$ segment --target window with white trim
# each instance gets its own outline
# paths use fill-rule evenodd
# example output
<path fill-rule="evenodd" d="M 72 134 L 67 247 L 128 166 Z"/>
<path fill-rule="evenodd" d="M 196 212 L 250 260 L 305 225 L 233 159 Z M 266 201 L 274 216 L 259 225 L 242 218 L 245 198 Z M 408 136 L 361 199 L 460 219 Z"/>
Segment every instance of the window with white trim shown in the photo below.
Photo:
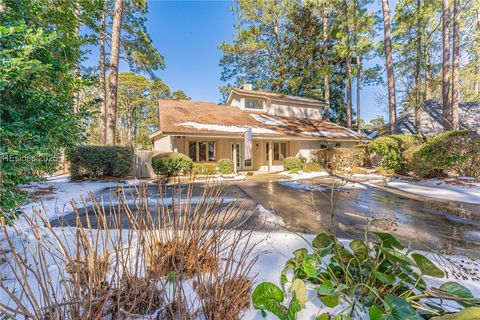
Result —
<path fill-rule="evenodd" d="M 256 99 L 245 99 L 245 108 L 250 109 L 263 109 L 263 107 L 261 101 Z"/>

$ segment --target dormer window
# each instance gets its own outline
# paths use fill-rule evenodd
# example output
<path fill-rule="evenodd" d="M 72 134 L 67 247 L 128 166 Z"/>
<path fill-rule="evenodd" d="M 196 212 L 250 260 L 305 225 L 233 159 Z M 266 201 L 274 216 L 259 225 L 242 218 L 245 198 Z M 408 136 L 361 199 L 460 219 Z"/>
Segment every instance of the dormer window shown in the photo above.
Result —
<path fill-rule="evenodd" d="M 263 109 L 263 107 L 260 100 L 256 99 L 245 99 L 245 108 L 250 109 Z"/>

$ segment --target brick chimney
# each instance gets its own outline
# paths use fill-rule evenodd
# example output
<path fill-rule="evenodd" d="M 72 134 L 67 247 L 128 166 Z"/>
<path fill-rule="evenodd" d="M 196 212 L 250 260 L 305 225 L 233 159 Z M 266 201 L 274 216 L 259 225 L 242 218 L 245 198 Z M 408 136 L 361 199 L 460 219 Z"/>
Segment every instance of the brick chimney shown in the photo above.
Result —
<path fill-rule="evenodd" d="M 244 83 L 241 87 L 240 89 L 247 90 L 251 91 L 252 89 L 252 84 L 246 83 Z"/>

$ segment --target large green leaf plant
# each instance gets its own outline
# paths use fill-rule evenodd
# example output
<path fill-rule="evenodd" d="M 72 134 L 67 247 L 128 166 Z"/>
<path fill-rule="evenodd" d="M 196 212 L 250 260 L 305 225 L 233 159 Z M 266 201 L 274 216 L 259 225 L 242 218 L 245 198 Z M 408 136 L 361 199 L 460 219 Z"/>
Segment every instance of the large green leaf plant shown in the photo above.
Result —
<path fill-rule="evenodd" d="M 424 277 L 444 278 L 444 271 L 426 256 L 406 248 L 391 233 L 366 231 L 364 240 L 354 240 L 347 243 L 340 242 L 335 236 L 325 233 L 320 233 L 309 243 L 309 248 L 302 248 L 293 252 L 293 256 L 286 262 L 280 278 L 281 288 L 270 282 L 260 283 L 255 289 L 252 296 L 253 305 L 265 315 L 269 312 L 281 319 L 297 319 L 298 312 L 305 306 L 308 292 L 313 293 L 314 299 L 319 299 L 329 312 L 319 313 L 317 320 L 367 318 L 375 320 L 463 319 L 468 320 L 477 319 L 480 303 L 467 288 L 456 282 L 446 282 L 438 288 L 429 288 Z M 451 313 L 442 303 L 447 300 L 456 301 L 461 308 L 468 308 L 458 313 Z"/>

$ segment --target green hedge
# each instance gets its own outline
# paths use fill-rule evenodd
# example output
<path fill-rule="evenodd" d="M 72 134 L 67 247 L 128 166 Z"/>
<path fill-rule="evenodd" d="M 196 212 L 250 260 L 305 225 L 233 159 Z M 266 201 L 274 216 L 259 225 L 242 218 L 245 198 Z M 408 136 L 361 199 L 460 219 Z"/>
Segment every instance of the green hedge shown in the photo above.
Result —
<path fill-rule="evenodd" d="M 192 172 L 193 174 L 204 175 L 215 175 L 217 172 L 217 163 L 211 162 L 213 163 L 194 163 L 193 166 Z"/>
<path fill-rule="evenodd" d="M 302 157 L 286 157 L 283 162 L 284 170 L 295 172 L 297 172 L 303 169 L 304 164 L 306 163 L 306 159 Z"/>
<path fill-rule="evenodd" d="M 410 169 L 418 176 L 423 178 L 445 176 L 450 173 L 467 176 L 480 177 L 480 139 L 479 135 L 467 130 L 460 130 L 456 131 L 449 131 L 441 134 L 431 139 L 413 151 L 410 165 Z"/>
<path fill-rule="evenodd" d="M 133 149 L 128 147 L 104 146 L 77 146 L 67 151 L 67 157 L 70 162 L 71 179 L 91 178 L 112 177 L 124 177 L 129 175 L 131 171 L 133 163 Z"/>
<path fill-rule="evenodd" d="M 160 154 L 152 158 L 152 165 L 153 171 L 157 174 L 162 174 L 168 176 L 175 176 L 183 172 L 183 173 L 190 172 L 193 167 L 193 161 L 187 156 L 181 153 L 169 152 Z"/>
<path fill-rule="evenodd" d="M 420 145 L 421 141 L 420 137 L 409 135 L 391 135 L 389 136 L 379 137 L 368 144 L 367 150 L 371 164 L 376 167 L 380 166 L 388 170 L 392 170 L 398 173 L 405 173 L 408 168 L 408 160 L 406 156 L 407 151 Z"/>
<path fill-rule="evenodd" d="M 328 168 L 335 171 L 341 168 L 346 167 L 350 167 L 350 168 L 363 166 L 368 165 L 368 160 L 366 156 L 365 147 L 356 147 L 354 148 L 346 148 L 324 149 L 316 150 L 312 153 L 316 159 L 316 162 L 322 163 Z"/>
<path fill-rule="evenodd" d="M 234 164 L 232 160 L 230 159 L 222 159 L 218 161 L 218 168 L 220 173 L 225 174 L 232 174 L 234 171 Z"/>

